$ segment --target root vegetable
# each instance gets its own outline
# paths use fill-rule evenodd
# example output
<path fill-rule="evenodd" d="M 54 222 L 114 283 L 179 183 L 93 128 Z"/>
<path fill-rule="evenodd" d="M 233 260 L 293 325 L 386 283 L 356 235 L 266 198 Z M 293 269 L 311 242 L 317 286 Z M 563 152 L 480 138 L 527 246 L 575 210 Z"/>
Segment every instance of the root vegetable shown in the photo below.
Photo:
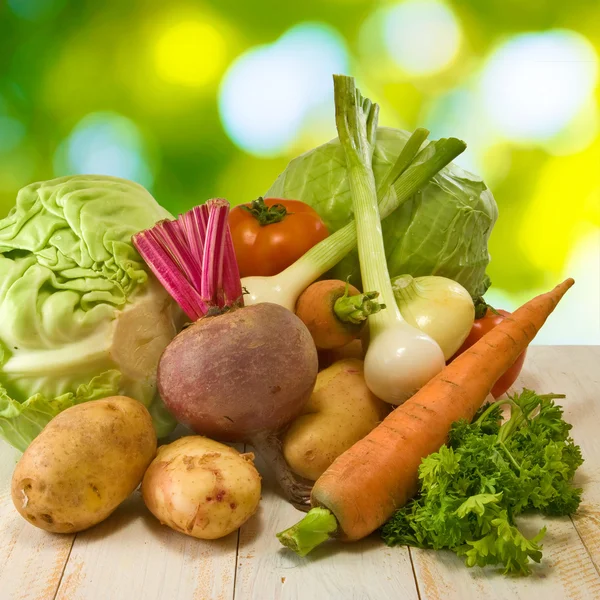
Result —
<path fill-rule="evenodd" d="M 106 519 L 138 486 L 156 451 L 156 438 L 150 414 L 140 402 L 127 397 L 117 396 L 73 406 L 56 416 L 31 443 L 21 458 L 14 471 L 11 490 L 13 502 L 19 513 L 32 524 L 44 530 L 60 533 L 71 533 L 84 530 Z"/>
<path fill-rule="evenodd" d="M 253 463 L 253 454 L 241 454 L 230 447 L 201 436 L 187 436 L 160 448 L 156 457 L 147 470 L 142 483 L 142 494 L 146 506 L 161 523 L 175 530 L 197 538 L 206 539 L 215 539 L 223 537 L 236 530 L 258 509 L 261 493 L 261 479 Z"/>
<path fill-rule="evenodd" d="M 296 307 L 296 314 L 305 324 L 309 330 L 318 349 L 323 350 L 339 348 L 348 344 L 360 336 L 368 316 L 379 311 L 382 307 L 375 299 L 379 294 L 375 292 L 361 294 L 358 289 L 348 283 L 338 280 L 322 280 L 312 284 L 300 295 Z"/>
<path fill-rule="evenodd" d="M 314 481 L 320 477 L 335 459 L 370 432 L 388 414 L 390 406 L 377 398 L 370 392 L 364 380 L 363 361 L 355 359 L 347 359 L 338 362 L 319 373 L 314 390 L 301 415 L 290 426 L 283 439 L 283 450 L 286 460 L 294 472 L 302 477 Z"/>
<path fill-rule="evenodd" d="M 449 360 L 461 346 L 471 331 L 475 316 L 475 309 L 472 298 L 465 288 L 453 280 L 444 277 L 434 276 L 413 277 L 407 274 L 392 279 L 392 286 L 398 306 L 403 318 L 411 325 L 421 330 L 435 340 L 443 351 L 445 360 Z"/>
<path fill-rule="evenodd" d="M 159 392 L 166 405 L 179 421 L 200 434 L 223 441 L 253 442 L 259 433 L 277 431 L 299 415 L 309 398 L 315 384 L 318 368 L 317 353 L 309 332 L 299 318 L 285 308 L 275 304 L 264 303 L 229 312 L 217 317 L 208 317 L 200 320 L 177 335 L 167 348 L 160 359 L 157 376 Z"/>

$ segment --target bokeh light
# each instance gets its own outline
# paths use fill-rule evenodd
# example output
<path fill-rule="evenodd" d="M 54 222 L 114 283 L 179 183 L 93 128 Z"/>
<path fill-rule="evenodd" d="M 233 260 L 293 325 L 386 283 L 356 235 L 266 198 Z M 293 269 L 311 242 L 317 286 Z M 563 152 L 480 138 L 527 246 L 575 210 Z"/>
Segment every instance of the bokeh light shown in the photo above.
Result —
<path fill-rule="evenodd" d="M 551 317 L 537 335 L 532 344 L 537 345 L 569 344 L 582 345 L 600 344 L 600 228 L 591 228 L 581 231 L 575 244 L 571 247 L 568 259 L 559 273 L 550 278 L 545 286 L 525 288 L 516 294 L 509 294 L 497 286 L 492 286 L 486 295 L 486 300 L 493 306 L 502 307 L 509 311 L 513 311 L 533 296 L 545 292 L 558 281 L 572 276 L 576 283 L 561 302 L 558 314 Z"/>
<path fill-rule="evenodd" d="M 550 155 L 557 156 L 567 156 L 581 152 L 590 146 L 598 138 L 600 117 L 599 112 L 599 107 L 591 94 L 587 101 L 583 105 L 580 110 L 570 122 L 560 131 L 550 139 L 540 142 L 540 144 Z"/>
<path fill-rule="evenodd" d="M 241 153 L 238 157 L 229 164 L 221 173 L 217 182 L 219 193 L 233 204 L 247 203 L 265 194 L 266 190 L 270 187 L 277 177 L 285 168 L 288 161 L 282 157 L 267 159 L 250 155 L 245 153 Z"/>
<path fill-rule="evenodd" d="M 146 157 L 146 152 L 141 133 L 132 121 L 123 116 L 108 112 L 88 114 L 75 127 L 67 139 L 58 149 L 55 160 L 55 174 L 59 176 L 67 174 L 98 174 L 111 175 L 132 180 L 150 188 L 153 182 L 153 176 Z"/>
<path fill-rule="evenodd" d="M 187 20 L 168 27 L 159 38 L 156 44 L 154 55 L 157 73 L 163 80 L 170 83 L 193 87 L 201 87 L 215 80 L 220 74 L 225 65 L 227 48 L 225 40 L 215 24 L 205 21 Z"/>
<path fill-rule="evenodd" d="M 384 25 L 383 34 L 386 46 L 392 59 L 407 74 L 420 76 L 433 74 L 445 68 L 454 60 L 460 45 L 460 28 L 452 11 L 444 4 L 435 0 L 406 0 L 408 1 L 388 7 L 384 11 Z"/>
<path fill-rule="evenodd" d="M 481 80 L 481 101 L 493 124 L 503 136 L 518 141 L 545 140 L 557 134 L 573 120 L 581 109 L 589 100 L 597 81 L 597 55 L 592 45 L 580 34 L 565 29 L 545 32 L 520 34 L 501 45 L 491 54 L 484 69 Z"/>
<path fill-rule="evenodd" d="M 595 203 L 591 200 L 600 192 L 600 142 L 586 151 L 567 157 L 550 159 L 543 167 L 529 203 L 524 213 L 518 232 L 518 241 L 531 262 L 537 268 L 554 276 L 560 275 L 574 245 L 592 227 L 597 216 L 591 209 Z M 541 236 L 535 235 L 535 231 L 546 232 L 561 232 L 558 236 L 553 235 Z M 561 200 L 548 207 L 549 198 L 556 198 Z"/>
<path fill-rule="evenodd" d="M 294 142 L 307 118 L 325 109 L 331 114 L 332 91 L 331 74 L 347 70 L 347 55 L 343 38 L 328 25 L 307 23 L 293 27 L 273 44 L 252 48 L 235 60 L 225 75 L 219 94 L 219 110 L 225 130 L 234 143 L 247 152 L 259 156 L 272 156 L 285 150 Z"/>
<path fill-rule="evenodd" d="M 600 343 L 600 91 L 599 86 L 600 2 L 537 1 L 511 10 L 501 2 L 442 0 L 311 0 L 283 5 L 277 2 L 161 0 L 85 2 L 58 0 L 7 0 L 0 9 L 0 212 L 7 215 L 21 186 L 58 175 L 88 172 L 113 174 L 140 182 L 172 213 L 182 212 L 212 196 L 226 197 L 235 205 L 264 193 L 292 158 L 336 136 L 331 74 L 340 72 L 354 75 L 362 92 L 380 104 L 380 125 L 405 129 L 428 127 L 431 139 L 456 135 L 467 143 L 467 150 L 455 160 L 459 165 L 482 176 L 497 200 L 500 215 L 489 242 L 491 287 L 485 300 L 509 311 L 568 275 L 578 282 L 537 338 L 538 343 Z"/>
<path fill-rule="evenodd" d="M 66 0 L 7 0 L 8 5 L 15 15 L 27 21 L 37 21 L 49 18 L 59 14 L 64 7 Z"/>
<path fill-rule="evenodd" d="M 469 141 L 466 151 L 457 157 L 455 162 L 463 168 L 477 173 L 481 173 L 484 148 L 491 140 L 481 133 L 481 128 L 485 126 L 479 116 L 479 111 L 476 98 L 471 89 L 466 85 L 465 87 L 457 87 L 445 94 L 441 94 L 433 100 L 420 117 L 421 125 L 432 131 L 432 138 L 437 138 L 454 136 Z"/>
<path fill-rule="evenodd" d="M 0 114 L 0 152 L 9 152 L 16 148 L 24 139 L 26 131 L 24 124 L 18 120 L 14 118 Z"/>
<path fill-rule="evenodd" d="M 0 154 L 0 193 L 8 194 L 12 195 L 14 200 L 15 191 L 22 187 L 23 181 L 34 182 L 36 171 L 40 161 L 38 156 L 30 144 L 28 148 L 21 146 L 12 151 Z"/>

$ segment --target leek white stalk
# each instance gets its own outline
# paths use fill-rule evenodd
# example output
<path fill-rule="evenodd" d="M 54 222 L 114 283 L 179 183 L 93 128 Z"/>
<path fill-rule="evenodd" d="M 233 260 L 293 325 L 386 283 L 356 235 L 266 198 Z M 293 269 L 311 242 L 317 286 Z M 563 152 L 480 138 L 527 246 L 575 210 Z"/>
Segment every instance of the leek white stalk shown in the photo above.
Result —
<path fill-rule="evenodd" d="M 356 223 L 352 221 L 315 246 L 292 265 L 277 275 L 268 277 L 247 277 L 242 279 L 242 284 L 247 293 L 244 297 L 245 305 L 267 302 L 277 303 L 293 311 L 298 297 L 310 284 L 336 265 L 357 245 Z M 404 147 L 396 162 L 391 168 L 383 180 L 377 192 L 378 198 L 381 202 L 379 209 L 382 220 L 409 199 L 435 175 L 465 149 L 465 143 L 455 138 L 443 139 L 429 143 L 422 151 L 420 149 L 429 132 L 423 129 L 417 129 Z M 375 143 L 376 126 L 370 132 L 372 138 L 371 145 Z"/>
<path fill-rule="evenodd" d="M 448 278 L 437 276 L 426 276 L 414 278 L 407 274 L 392 279 L 392 286 L 398 307 L 404 319 L 411 325 L 426 333 L 436 341 L 442 350 L 446 360 L 453 356 L 463 343 L 471 330 L 475 316 L 475 309 L 472 298 L 465 288 L 456 282 Z"/>
<path fill-rule="evenodd" d="M 353 78 L 335 75 L 334 87 L 338 136 L 345 153 L 348 176 L 355 215 L 359 258 L 364 289 L 379 290 L 382 302 L 387 308 L 369 317 L 369 346 L 365 357 L 364 370 L 366 384 L 376 396 L 391 404 L 401 404 L 445 367 L 444 355 L 438 344 L 429 336 L 406 322 L 397 307 L 388 271 L 382 235 L 375 180 L 371 164 L 373 149 L 370 133 L 376 125 L 378 108 L 356 90 Z"/>

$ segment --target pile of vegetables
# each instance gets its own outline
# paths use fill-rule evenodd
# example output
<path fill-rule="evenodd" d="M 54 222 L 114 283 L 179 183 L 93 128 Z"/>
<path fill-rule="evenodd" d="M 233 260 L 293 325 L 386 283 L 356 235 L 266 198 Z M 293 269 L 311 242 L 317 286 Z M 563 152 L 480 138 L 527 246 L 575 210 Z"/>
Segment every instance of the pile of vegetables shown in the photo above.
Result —
<path fill-rule="evenodd" d="M 19 193 L 16 206 L 0 227 L 0 435 L 24 452 L 13 474 L 12 497 L 18 512 L 33 525 L 57 533 L 81 531 L 106 519 L 139 485 L 148 511 L 171 529 L 197 538 L 216 539 L 235 531 L 258 510 L 262 483 L 252 452 L 240 453 L 228 444 L 247 442 L 273 472 L 284 497 L 307 514 L 300 522 L 277 535 L 282 543 L 302 556 L 329 539 L 356 541 L 379 529 L 385 543 L 454 550 L 469 566 L 499 564 L 509 573 L 530 573 L 530 560 L 540 561 L 542 532 L 528 540 L 519 530 L 514 518 L 526 510 L 568 515 L 577 509 L 581 493 L 571 482 L 582 459 L 554 397 L 527 391 L 482 407 L 486 399 L 501 397 L 517 379 L 528 345 L 574 281 L 569 279 L 510 314 L 489 308 L 481 297 L 489 286 L 487 241 L 498 214 L 494 200 L 483 181 L 451 164 L 467 146 L 456 138 L 427 141 L 430 132 L 420 128 L 411 133 L 378 127 L 378 106 L 360 94 L 351 77 L 334 76 L 335 115 L 338 138 L 293 160 L 265 196 L 231 210 L 228 201 L 216 197 L 173 219 L 141 186 L 111 177 L 76 176 L 30 185 Z M 178 421 L 192 431 L 167 445 L 160 442 Z M 511 417 L 501 423 L 503 405 L 510 406 Z"/>
<path fill-rule="evenodd" d="M 357 240 L 357 229 L 353 219 L 326 239 L 314 246 L 291 265 L 276 275 L 270 276 L 261 276 L 257 274 L 243 278 L 243 285 L 249 291 L 244 302 L 251 304 L 269 301 L 278 303 L 293 311 L 299 296 L 311 283 L 337 265 L 355 248 Z M 421 149 L 424 139 L 428 134 L 427 130 L 418 129 L 401 149 L 395 160 L 386 171 L 384 178 L 377 186 L 377 195 L 380 217 L 384 219 L 419 196 L 422 189 L 428 182 L 466 148 L 465 143 L 455 138 L 441 139 L 431 143 Z M 373 110 L 369 132 L 370 140 L 374 141 L 376 132 L 377 110 Z M 457 267 L 464 258 L 457 251 L 454 259 L 457 263 Z M 367 290 L 373 292 L 378 290 Z"/>
<path fill-rule="evenodd" d="M 398 508 L 404 506 L 418 490 L 418 471 L 421 460 L 439 449 L 445 442 L 453 423 L 461 419 L 471 420 L 497 381 L 525 349 L 562 297 L 574 282 L 570 278 L 553 290 L 530 301 L 459 356 L 448 366 L 433 373 L 442 352 L 413 351 L 412 347 L 435 348 L 432 338 L 422 337 L 395 312 L 387 320 L 378 322 L 365 358 L 365 380 L 370 389 L 383 400 L 404 402 L 367 435 L 338 457 L 316 482 L 311 493 L 312 508 L 302 522 L 277 535 L 283 544 L 303 555 L 333 536 L 349 541 L 361 539 L 382 526 Z M 372 119 L 372 105 L 355 89 L 352 79 L 335 76 L 336 114 L 341 143 L 347 154 L 350 184 L 356 213 L 365 216 L 357 222 L 359 249 L 363 280 L 381 287 L 384 299 L 393 293 L 388 275 L 380 258 L 383 250 L 381 231 L 378 227 L 376 194 L 369 156 L 369 124 Z M 371 382 L 368 370 L 370 352 L 376 352 L 380 363 L 374 363 Z M 376 390 L 392 392 L 389 399 Z M 393 370 L 385 370 L 385 362 L 394 366 Z M 415 392 L 414 385 L 423 386 Z M 402 396 L 412 394 L 408 401 Z M 377 319 L 383 312 L 370 318 Z"/>
<path fill-rule="evenodd" d="M 221 199 L 215 199 L 184 214 L 179 219 L 162 221 L 153 228 L 134 235 L 134 244 L 161 282 L 194 322 L 177 335 L 164 351 L 158 365 L 157 378 L 159 391 L 167 407 L 178 420 L 200 434 L 232 442 L 249 442 L 266 457 L 288 499 L 298 503 L 307 503 L 309 489 L 296 479 L 283 458 L 277 434 L 299 414 L 312 392 L 318 372 L 318 357 L 308 329 L 296 315 L 277 304 L 267 302 L 247 307 L 242 306 L 242 288 L 228 222 L 229 204 Z"/>

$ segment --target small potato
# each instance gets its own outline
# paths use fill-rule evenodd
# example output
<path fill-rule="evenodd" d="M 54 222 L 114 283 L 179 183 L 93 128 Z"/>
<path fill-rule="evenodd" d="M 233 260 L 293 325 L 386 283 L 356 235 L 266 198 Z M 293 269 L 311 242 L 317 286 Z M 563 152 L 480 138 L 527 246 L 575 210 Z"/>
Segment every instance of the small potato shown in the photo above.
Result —
<path fill-rule="evenodd" d="M 283 453 L 288 464 L 295 473 L 309 480 L 316 481 L 335 459 L 370 432 L 389 412 L 390 406 L 373 395 L 366 385 L 364 378 L 363 361 L 355 358 L 348 358 L 337 362 L 319 373 L 313 393 L 304 409 L 304 413 L 291 424 L 283 439 Z"/>
<path fill-rule="evenodd" d="M 74 406 L 57 415 L 28 447 L 15 468 L 11 489 L 13 503 L 20 514 L 32 524 L 48 531 L 60 533 L 71 533 L 84 530 L 106 519 L 138 486 L 147 467 L 155 455 L 157 442 L 150 414 L 140 402 L 124 396 L 115 396 Z"/>
<path fill-rule="evenodd" d="M 142 482 L 142 494 L 147 507 L 160 522 L 177 531 L 202 539 L 216 539 L 225 536 L 240 527 L 257 510 L 261 493 L 261 478 L 253 463 L 254 454 L 241 454 L 231 447 L 201 436 L 188 436 L 159 448 L 157 456 L 148 469 Z"/>

